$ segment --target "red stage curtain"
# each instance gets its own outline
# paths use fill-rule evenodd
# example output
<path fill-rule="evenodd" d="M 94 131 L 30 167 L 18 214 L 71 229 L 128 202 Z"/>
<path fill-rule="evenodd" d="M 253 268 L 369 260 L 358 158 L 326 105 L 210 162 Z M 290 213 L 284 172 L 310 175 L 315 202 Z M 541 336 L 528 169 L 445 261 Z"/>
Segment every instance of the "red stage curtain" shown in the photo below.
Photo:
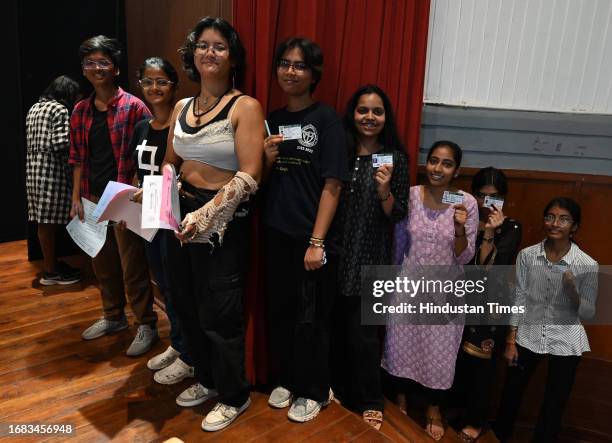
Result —
<path fill-rule="evenodd" d="M 283 105 L 283 97 L 272 71 L 272 58 L 275 46 L 289 36 L 302 36 L 310 38 L 322 47 L 324 55 L 324 68 L 322 80 L 315 94 L 316 98 L 335 107 L 341 114 L 349 97 L 360 86 L 367 83 L 375 83 L 386 91 L 394 107 L 400 132 L 407 147 L 411 165 L 411 180 L 415 184 L 422 105 L 430 0 L 233 0 L 234 24 L 245 46 L 247 53 L 247 72 L 244 90 L 259 100 L 266 113 Z M 251 381 L 265 381 L 265 348 L 261 317 L 264 302 L 261 292 L 261 267 L 255 250 L 247 294 L 247 372 Z"/>

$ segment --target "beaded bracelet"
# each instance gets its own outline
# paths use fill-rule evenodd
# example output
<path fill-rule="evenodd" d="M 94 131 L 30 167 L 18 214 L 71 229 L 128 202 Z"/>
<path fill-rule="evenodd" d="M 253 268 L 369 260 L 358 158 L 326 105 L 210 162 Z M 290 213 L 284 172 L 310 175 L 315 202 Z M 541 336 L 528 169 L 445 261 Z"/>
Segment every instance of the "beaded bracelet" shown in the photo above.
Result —
<path fill-rule="evenodd" d="M 311 237 L 309 241 L 309 245 L 314 247 L 325 248 L 324 244 L 324 240 L 316 237 Z"/>

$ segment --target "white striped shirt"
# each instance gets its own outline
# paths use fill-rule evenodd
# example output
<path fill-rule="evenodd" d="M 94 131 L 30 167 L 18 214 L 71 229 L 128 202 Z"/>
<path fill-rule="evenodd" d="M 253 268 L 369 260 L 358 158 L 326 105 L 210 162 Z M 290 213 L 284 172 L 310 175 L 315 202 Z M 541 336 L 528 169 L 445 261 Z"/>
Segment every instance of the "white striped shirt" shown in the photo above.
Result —
<path fill-rule="evenodd" d="M 518 326 L 516 342 L 520 345 L 536 353 L 564 356 L 579 355 L 590 350 L 588 339 L 580 319 L 588 319 L 594 316 L 598 282 L 598 263 L 585 253 L 573 242 L 565 256 L 557 263 L 550 262 L 545 254 L 544 241 L 520 251 L 516 263 L 516 305 L 526 307 L 526 313 L 512 317 L 511 324 Z M 564 269 L 571 271 L 576 278 L 576 286 L 580 299 L 578 312 L 564 289 L 562 281 Z M 554 324 L 555 319 L 563 318 L 563 324 Z"/>

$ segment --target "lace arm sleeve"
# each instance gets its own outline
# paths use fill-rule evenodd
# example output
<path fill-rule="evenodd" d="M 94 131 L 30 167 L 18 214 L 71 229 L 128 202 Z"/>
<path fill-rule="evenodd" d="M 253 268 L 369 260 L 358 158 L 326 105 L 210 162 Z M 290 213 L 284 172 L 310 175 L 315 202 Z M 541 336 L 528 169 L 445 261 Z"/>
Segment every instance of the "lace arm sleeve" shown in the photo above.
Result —
<path fill-rule="evenodd" d="M 232 219 L 236 210 L 240 203 L 248 201 L 249 197 L 257 191 L 258 187 L 257 183 L 249 174 L 238 171 L 234 177 L 224 186 L 218 191 L 217 195 L 203 206 L 195 211 L 188 213 L 183 221 L 183 227 L 191 224 L 195 225 L 196 230 L 194 235 L 189 240 L 190 242 L 203 243 L 212 243 L 211 239 L 214 234 L 218 234 L 220 244 L 222 243 L 224 234 L 228 224 Z"/>

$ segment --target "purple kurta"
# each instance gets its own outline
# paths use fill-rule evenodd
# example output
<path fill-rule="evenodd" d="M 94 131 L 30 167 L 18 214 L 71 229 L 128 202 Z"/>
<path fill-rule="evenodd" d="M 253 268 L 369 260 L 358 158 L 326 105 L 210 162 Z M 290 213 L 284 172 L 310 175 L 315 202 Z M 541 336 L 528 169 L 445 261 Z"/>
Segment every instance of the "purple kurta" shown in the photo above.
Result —
<path fill-rule="evenodd" d="M 395 264 L 400 264 L 409 269 L 411 265 L 456 265 L 459 269 L 473 257 L 475 250 L 475 242 L 478 225 L 478 212 L 476 200 L 470 194 L 464 193 L 464 205 L 469 212 L 465 227 L 468 246 L 457 258 L 454 253 L 454 211 L 453 206 L 443 210 L 434 210 L 423 207 L 420 186 L 410 187 L 409 208 L 409 217 L 396 225 L 395 232 Z M 453 382 L 456 359 L 463 331 L 463 325 L 433 325 L 429 326 L 409 325 L 388 325 L 386 334 L 382 362 L 382 367 L 394 376 L 411 379 L 429 388 L 442 389 L 449 389 Z"/>

